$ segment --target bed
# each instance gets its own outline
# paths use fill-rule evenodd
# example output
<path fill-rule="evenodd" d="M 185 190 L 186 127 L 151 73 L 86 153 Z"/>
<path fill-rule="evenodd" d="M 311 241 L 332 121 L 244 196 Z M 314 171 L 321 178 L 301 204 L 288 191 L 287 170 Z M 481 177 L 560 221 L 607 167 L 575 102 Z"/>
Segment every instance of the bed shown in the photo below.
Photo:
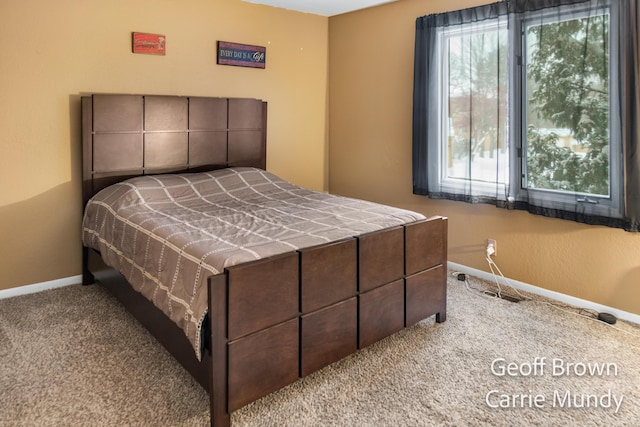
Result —
<path fill-rule="evenodd" d="M 405 210 L 299 188 L 266 171 L 266 102 L 255 99 L 170 96 L 97 94 L 82 97 L 83 206 L 83 284 L 98 282 L 109 289 L 210 394 L 211 426 L 229 426 L 232 412 L 429 316 L 442 323 L 446 318 L 447 217 L 427 217 Z M 156 222 L 147 230 L 144 225 L 168 217 L 178 222 L 171 226 Z M 203 215 L 195 205 L 218 210 L 206 211 L 207 222 L 191 214 Z M 227 229 L 212 228 L 210 221 L 222 222 Z"/>

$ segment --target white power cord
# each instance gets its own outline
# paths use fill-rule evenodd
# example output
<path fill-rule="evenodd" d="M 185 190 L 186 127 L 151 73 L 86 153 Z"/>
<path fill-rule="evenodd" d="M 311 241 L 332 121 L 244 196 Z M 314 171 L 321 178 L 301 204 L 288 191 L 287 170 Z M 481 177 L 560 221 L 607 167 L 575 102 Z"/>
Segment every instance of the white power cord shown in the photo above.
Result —
<path fill-rule="evenodd" d="M 488 263 L 495 281 L 497 288 L 496 296 L 502 299 L 502 289 L 496 274 L 496 269 L 501 278 L 506 282 L 510 289 L 516 293 L 519 297 L 526 301 L 538 302 L 549 305 L 561 311 L 575 315 L 605 325 L 622 332 L 635 337 L 640 338 L 640 335 L 627 331 L 608 323 L 601 321 L 597 318 L 597 314 L 593 317 L 587 316 L 581 313 L 577 313 L 566 308 L 575 308 L 584 311 L 589 312 L 588 309 L 578 307 L 574 307 L 567 305 L 563 306 L 559 304 L 555 304 L 547 301 L 539 300 L 526 296 L 519 292 L 517 288 L 512 285 L 510 280 L 506 278 L 494 260 L 490 257 L 489 253 L 491 245 L 488 245 L 487 250 L 487 255 L 486 259 Z M 468 290 L 470 288 L 467 284 Z M 465 284 L 467 281 L 465 278 Z"/>

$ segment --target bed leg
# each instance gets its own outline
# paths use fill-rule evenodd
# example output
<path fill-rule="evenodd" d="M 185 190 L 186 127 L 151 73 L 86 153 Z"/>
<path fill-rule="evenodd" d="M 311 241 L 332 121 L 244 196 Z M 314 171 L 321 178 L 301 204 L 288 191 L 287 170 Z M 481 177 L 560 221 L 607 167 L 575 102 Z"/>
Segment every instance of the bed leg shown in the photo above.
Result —
<path fill-rule="evenodd" d="M 230 427 L 230 415 L 228 411 L 228 361 L 227 338 L 227 307 L 228 283 L 226 274 L 220 274 L 209 278 L 209 313 L 211 337 L 210 336 L 211 356 L 210 383 L 210 418 L 212 427 Z"/>
<path fill-rule="evenodd" d="M 446 321 L 447 313 L 447 280 L 445 275 L 442 280 L 443 293 L 442 300 L 439 311 L 436 313 L 435 318 L 436 323 L 442 323 Z M 446 275 L 446 268 L 445 270 L 444 269 Z M 444 265 L 446 265 L 446 261 L 445 263 Z"/>
<path fill-rule="evenodd" d="M 89 248 L 83 246 L 82 251 L 82 285 L 90 285 L 95 283 L 95 279 L 93 275 L 89 270 Z"/>

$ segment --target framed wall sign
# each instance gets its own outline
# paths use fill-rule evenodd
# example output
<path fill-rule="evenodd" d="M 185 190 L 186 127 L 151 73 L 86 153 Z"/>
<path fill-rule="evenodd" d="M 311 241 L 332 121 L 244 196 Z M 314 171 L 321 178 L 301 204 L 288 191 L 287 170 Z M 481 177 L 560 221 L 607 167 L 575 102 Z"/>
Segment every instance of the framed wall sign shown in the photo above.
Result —
<path fill-rule="evenodd" d="M 133 32 L 132 35 L 132 49 L 133 53 L 139 53 L 161 55 L 165 55 L 166 49 L 166 38 L 164 35 Z"/>
<path fill-rule="evenodd" d="M 217 63 L 221 65 L 229 65 L 264 69 L 266 64 L 266 47 L 257 46 L 221 41 L 217 41 Z"/>

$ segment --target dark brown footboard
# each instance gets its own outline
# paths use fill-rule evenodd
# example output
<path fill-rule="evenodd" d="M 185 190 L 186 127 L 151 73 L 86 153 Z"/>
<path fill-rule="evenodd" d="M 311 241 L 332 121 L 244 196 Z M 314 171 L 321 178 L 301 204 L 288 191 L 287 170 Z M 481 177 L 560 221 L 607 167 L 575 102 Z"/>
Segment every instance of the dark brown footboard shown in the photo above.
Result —
<path fill-rule="evenodd" d="M 228 268 L 224 274 L 211 277 L 209 283 L 212 355 L 211 380 L 211 419 L 214 426 L 229 425 L 231 412 L 385 337 L 432 315 L 440 322 L 446 320 L 446 276 L 447 218 L 437 217 L 407 226 L 393 228 L 252 263 Z"/>
<path fill-rule="evenodd" d="M 383 338 L 432 315 L 441 323 L 446 320 L 446 280 L 447 218 L 438 217 L 402 227 L 398 227 L 229 268 L 224 274 L 209 277 L 209 347 L 199 363 L 185 334 L 158 309 L 129 286 L 123 276 L 104 265 L 96 251 L 87 251 L 86 274 L 91 274 L 112 292 L 211 394 L 211 425 L 229 426 L 231 412 Z"/>

